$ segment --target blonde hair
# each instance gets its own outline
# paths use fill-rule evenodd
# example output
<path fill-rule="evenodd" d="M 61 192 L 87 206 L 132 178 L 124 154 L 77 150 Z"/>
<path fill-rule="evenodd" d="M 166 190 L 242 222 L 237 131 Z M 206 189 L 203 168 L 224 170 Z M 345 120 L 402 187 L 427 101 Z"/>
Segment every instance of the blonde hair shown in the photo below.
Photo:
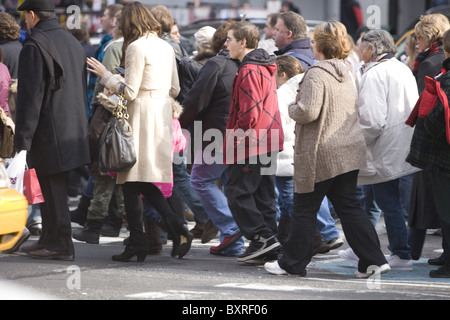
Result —
<path fill-rule="evenodd" d="M 314 41 L 317 51 L 321 52 L 324 55 L 325 59 L 346 59 L 351 52 L 351 46 L 349 40 L 347 31 L 345 26 L 341 22 L 335 21 L 330 21 L 322 23 L 316 26 L 314 30 Z"/>
<path fill-rule="evenodd" d="M 428 47 L 435 42 L 442 40 L 443 35 L 446 30 L 450 28 L 450 24 L 448 18 L 441 14 L 431 14 L 425 15 L 420 17 L 420 21 L 416 24 L 415 29 L 415 33 L 417 37 L 423 37 L 426 41 Z"/>

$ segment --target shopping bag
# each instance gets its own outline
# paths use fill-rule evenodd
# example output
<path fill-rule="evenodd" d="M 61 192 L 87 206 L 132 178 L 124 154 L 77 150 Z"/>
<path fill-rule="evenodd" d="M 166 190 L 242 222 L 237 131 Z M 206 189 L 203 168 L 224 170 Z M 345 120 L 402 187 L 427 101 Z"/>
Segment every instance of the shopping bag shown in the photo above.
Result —
<path fill-rule="evenodd" d="M 29 205 L 34 204 L 36 204 L 44 202 L 44 199 L 39 182 L 35 169 L 28 169 L 30 170 L 25 170 L 23 182 L 23 193 L 26 198 L 27 198 Z"/>
<path fill-rule="evenodd" d="M 11 188 L 12 188 L 23 194 L 23 180 L 26 167 L 26 155 L 27 155 L 26 151 L 21 151 L 15 155 L 13 159 L 7 168 L 7 172 L 10 179 Z"/>

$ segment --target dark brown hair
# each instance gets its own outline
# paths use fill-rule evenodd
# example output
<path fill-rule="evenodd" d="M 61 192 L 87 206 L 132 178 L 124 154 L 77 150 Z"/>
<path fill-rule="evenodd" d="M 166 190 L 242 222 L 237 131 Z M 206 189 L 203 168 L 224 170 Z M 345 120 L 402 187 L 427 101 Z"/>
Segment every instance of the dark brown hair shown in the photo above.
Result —
<path fill-rule="evenodd" d="M 127 47 L 133 42 L 141 37 L 147 33 L 153 32 L 158 33 L 160 32 L 161 26 L 155 18 L 150 11 L 150 9 L 140 2 L 134 1 L 125 5 L 121 13 L 120 26 L 124 39 L 122 50 L 122 65 L 125 65 L 125 55 Z"/>

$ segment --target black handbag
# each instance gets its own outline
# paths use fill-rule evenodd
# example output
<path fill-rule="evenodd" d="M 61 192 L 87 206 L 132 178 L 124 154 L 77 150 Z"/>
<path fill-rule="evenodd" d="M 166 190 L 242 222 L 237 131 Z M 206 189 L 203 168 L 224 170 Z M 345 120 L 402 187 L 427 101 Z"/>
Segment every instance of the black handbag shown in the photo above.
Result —
<path fill-rule="evenodd" d="M 136 156 L 132 134 L 132 128 L 128 121 L 129 116 L 124 98 L 122 94 L 119 98 L 119 103 L 110 120 L 106 125 L 103 130 L 97 145 L 98 163 L 102 172 L 121 172 L 130 170 L 136 162 Z"/>

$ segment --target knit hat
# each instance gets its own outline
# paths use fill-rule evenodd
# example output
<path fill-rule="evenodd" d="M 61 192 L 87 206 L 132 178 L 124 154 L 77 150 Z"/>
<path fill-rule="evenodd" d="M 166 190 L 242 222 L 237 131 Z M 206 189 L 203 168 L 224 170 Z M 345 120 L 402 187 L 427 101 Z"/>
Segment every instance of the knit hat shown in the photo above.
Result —
<path fill-rule="evenodd" d="M 213 36 L 216 31 L 216 29 L 210 26 L 206 26 L 201 28 L 194 34 L 194 36 L 196 40 L 196 45 L 199 47 L 204 48 L 208 48 L 212 47 L 210 42 Z"/>
<path fill-rule="evenodd" d="M 18 8 L 17 10 L 20 11 L 32 10 L 35 11 L 55 11 L 55 5 L 54 0 L 25 0 Z"/>

